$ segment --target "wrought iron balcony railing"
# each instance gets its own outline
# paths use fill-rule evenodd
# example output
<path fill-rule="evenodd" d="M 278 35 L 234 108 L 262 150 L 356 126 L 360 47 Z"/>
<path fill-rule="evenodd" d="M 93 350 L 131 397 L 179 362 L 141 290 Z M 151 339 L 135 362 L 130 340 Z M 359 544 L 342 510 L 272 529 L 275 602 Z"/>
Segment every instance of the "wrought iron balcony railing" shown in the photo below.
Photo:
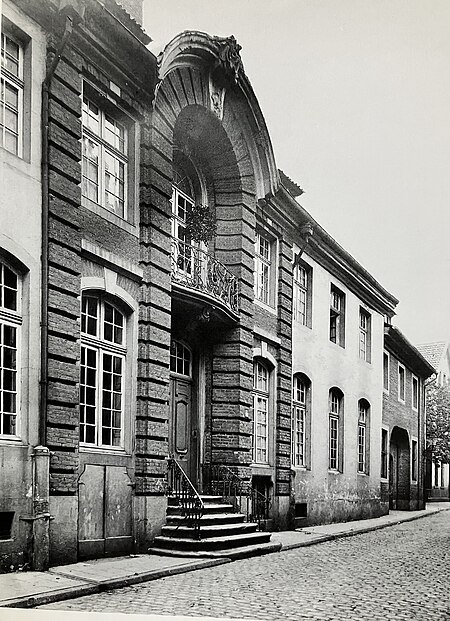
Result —
<path fill-rule="evenodd" d="M 219 261 L 198 247 L 172 238 L 171 267 L 173 281 L 181 285 L 207 294 L 222 302 L 228 309 L 237 314 L 239 309 L 238 290 L 238 282 L 236 277 Z"/>

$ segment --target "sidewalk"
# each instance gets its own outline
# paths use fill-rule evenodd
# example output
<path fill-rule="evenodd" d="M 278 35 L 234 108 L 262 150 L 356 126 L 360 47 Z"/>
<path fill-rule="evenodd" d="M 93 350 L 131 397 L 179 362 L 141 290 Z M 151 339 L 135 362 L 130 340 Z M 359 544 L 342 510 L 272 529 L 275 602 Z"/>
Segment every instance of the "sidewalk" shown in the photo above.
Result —
<path fill-rule="evenodd" d="M 231 558 L 191 558 L 170 557 L 151 555 L 132 555 L 132 556 L 89 561 L 52 568 L 46 572 L 26 572 L 0 575 L 0 607 L 13 607 L 28 608 L 49 603 L 131 585 L 168 576 L 231 562 Z M 271 541 L 275 544 L 280 544 L 281 551 L 312 545 L 335 539 L 354 535 L 429 516 L 442 511 L 450 510 L 450 503 L 432 503 L 425 510 L 412 512 L 392 511 L 388 515 L 377 518 L 344 523 L 338 523 L 304 528 L 298 530 L 273 533 Z"/>

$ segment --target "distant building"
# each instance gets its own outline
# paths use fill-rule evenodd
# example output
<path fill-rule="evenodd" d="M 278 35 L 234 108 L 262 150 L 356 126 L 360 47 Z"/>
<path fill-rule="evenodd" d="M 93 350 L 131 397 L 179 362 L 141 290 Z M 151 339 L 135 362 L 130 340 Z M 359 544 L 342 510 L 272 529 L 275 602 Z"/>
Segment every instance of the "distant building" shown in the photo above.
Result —
<path fill-rule="evenodd" d="M 424 490 L 425 412 L 425 400 L 424 383 L 434 372 L 434 368 L 404 336 L 397 328 L 387 325 L 385 329 L 383 361 L 383 424 L 381 432 L 381 451 L 382 455 L 381 470 L 383 503 L 387 509 L 414 510 L 424 508 L 425 499 Z"/>
<path fill-rule="evenodd" d="M 435 460 L 431 455 L 427 461 L 426 484 L 428 501 L 446 501 L 450 500 L 450 464 L 448 463 Z M 417 348 L 436 370 L 436 380 L 435 382 L 437 386 L 449 386 L 450 380 L 450 347 L 447 341 L 434 342 L 418 345 Z"/>

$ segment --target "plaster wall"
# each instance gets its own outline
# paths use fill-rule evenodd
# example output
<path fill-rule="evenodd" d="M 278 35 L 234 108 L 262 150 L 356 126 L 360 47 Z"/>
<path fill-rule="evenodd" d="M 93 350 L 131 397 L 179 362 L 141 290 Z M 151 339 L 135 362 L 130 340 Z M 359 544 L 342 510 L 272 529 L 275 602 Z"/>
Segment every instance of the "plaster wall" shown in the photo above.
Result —
<path fill-rule="evenodd" d="M 0 513 L 14 512 L 10 538 L 0 540 L 0 571 L 8 571 L 26 565 L 30 560 L 30 549 L 31 522 L 26 520 L 33 512 L 31 447 L 39 444 L 38 430 L 39 426 L 40 293 L 41 213 L 40 153 L 40 138 L 41 84 L 44 78 L 45 64 L 46 38 L 40 27 L 21 11 L 7 0 L 3 0 L 1 7 L 3 26 L 8 29 L 12 23 L 24 45 L 24 78 L 23 153 L 21 158 L 0 147 L 0 257 L 18 271 L 22 278 L 22 288 L 20 298 L 22 325 L 19 331 L 18 350 L 18 413 L 17 438 L 3 436 L 0 440 Z"/>
<path fill-rule="evenodd" d="M 384 317 L 363 303 L 357 295 L 305 253 L 302 259 L 312 267 L 312 317 L 311 328 L 293 322 L 293 374 L 301 372 L 307 375 L 311 382 L 311 457 L 307 468 L 293 468 L 295 503 L 307 503 L 307 519 L 310 524 L 371 517 L 381 514 L 380 497 L 380 431 L 382 419 L 382 362 Z M 336 386 L 344 393 L 343 472 L 333 472 L 328 469 L 328 443 L 329 389 Z M 345 348 L 329 341 L 330 287 L 332 283 L 345 294 Z M 368 454 L 369 465 L 367 474 L 357 473 L 358 445 L 358 402 L 362 397 L 370 403 Z M 359 314 L 361 306 L 371 313 L 371 363 L 359 359 Z"/>

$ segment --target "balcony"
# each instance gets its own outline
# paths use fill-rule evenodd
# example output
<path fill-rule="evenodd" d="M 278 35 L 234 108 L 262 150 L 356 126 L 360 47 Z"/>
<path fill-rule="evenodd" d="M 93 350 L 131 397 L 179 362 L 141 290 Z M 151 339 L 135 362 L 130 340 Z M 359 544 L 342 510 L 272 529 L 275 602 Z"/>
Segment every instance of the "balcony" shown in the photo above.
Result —
<path fill-rule="evenodd" d="M 234 319 L 238 317 L 239 309 L 238 282 L 236 277 L 219 261 L 198 247 L 181 241 L 172 237 L 171 256 L 171 265 L 172 283 L 184 290 L 195 292 L 208 303 L 218 305 L 229 315 Z"/>

